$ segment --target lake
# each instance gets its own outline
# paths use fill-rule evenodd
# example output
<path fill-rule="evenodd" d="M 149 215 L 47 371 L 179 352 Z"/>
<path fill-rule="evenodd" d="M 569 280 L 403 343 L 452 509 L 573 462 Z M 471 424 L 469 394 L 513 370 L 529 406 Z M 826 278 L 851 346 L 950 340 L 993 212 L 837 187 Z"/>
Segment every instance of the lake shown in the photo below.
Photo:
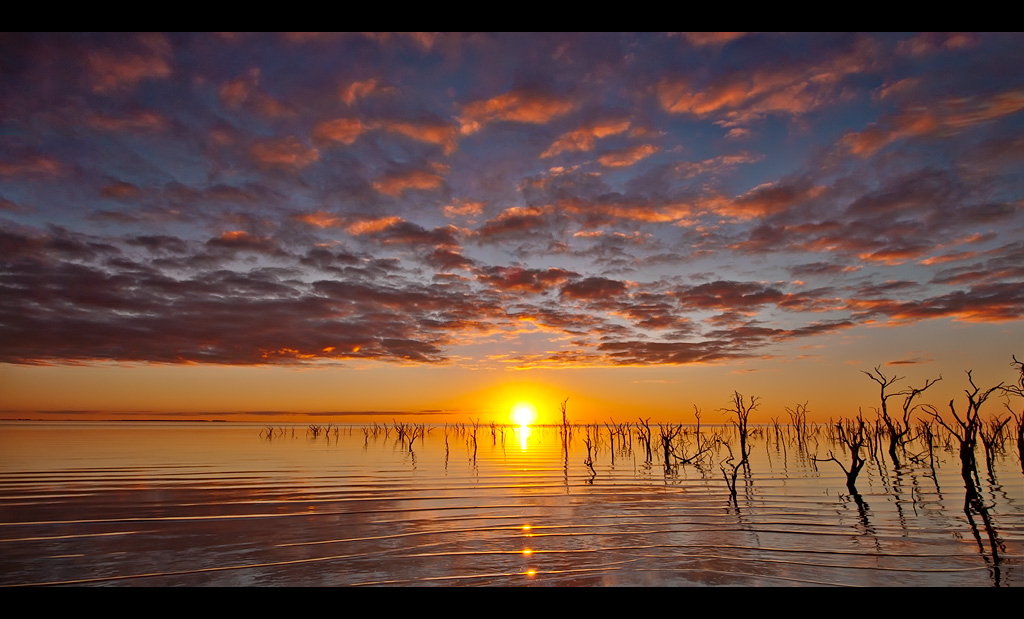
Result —
<path fill-rule="evenodd" d="M 978 473 L 985 514 L 965 511 L 965 487 L 956 450 L 942 442 L 931 451 L 916 441 L 908 445 L 896 468 L 881 444 L 870 454 L 851 495 L 843 469 L 828 453 L 848 467 L 848 459 L 818 424 L 807 442 L 799 444 L 788 428 L 756 427 L 751 434 L 749 466 L 737 471 L 735 499 L 729 491 L 730 451 L 739 454 L 733 426 L 702 427 L 707 451 L 701 465 L 665 463 L 657 426 L 653 426 L 651 459 L 634 423 L 629 435 L 605 426 L 577 426 L 565 447 L 561 427 L 490 427 L 454 426 L 401 426 L 395 423 L 327 427 L 189 422 L 0 422 L 0 585 L 195 586 L 1022 586 L 1024 580 L 1024 481 L 1015 443 L 1009 441 L 989 472 L 979 444 Z M 680 449 L 696 452 L 694 427 L 686 426 Z"/>

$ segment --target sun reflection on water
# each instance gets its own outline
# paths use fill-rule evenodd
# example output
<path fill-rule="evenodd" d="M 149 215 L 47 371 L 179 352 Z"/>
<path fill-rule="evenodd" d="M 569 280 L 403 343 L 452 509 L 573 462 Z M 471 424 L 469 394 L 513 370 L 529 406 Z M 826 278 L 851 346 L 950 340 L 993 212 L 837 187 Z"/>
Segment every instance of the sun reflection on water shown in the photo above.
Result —
<path fill-rule="evenodd" d="M 519 439 L 521 451 L 526 451 L 528 446 L 528 440 L 531 434 L 531 429 L 529 425 L 524 425 L 519 428 Z"/>

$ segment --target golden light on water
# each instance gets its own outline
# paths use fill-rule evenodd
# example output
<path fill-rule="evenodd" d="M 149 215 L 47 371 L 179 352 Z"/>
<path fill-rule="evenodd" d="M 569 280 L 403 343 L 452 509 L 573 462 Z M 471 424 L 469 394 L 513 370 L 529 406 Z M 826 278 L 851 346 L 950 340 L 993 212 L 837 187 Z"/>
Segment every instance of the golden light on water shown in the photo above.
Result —
<path fill-rule="evenodd" d="M 529 401 L 519 401 L 512 405 L 509 415 L 512 421 L 519 426 L 519 440 L 521 449 L 525 451 L 528 445 L 528 440 L 531 433 L 530 424 L 535 423 L 538 416 L 537 407 Z"/>

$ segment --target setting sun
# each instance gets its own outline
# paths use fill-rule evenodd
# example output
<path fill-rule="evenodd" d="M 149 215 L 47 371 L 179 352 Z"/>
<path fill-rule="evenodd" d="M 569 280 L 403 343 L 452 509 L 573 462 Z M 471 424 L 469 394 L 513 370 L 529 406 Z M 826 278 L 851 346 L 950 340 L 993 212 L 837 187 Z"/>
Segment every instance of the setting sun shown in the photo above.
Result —
<path fill-rule="evenodd" d="M 518 402 L 511 407 L 510 416 L 514 423 L 520 426 L 527 426 L 535 422 L 537 418 L 537 409 L 532 403 L 526 402 Z"/>

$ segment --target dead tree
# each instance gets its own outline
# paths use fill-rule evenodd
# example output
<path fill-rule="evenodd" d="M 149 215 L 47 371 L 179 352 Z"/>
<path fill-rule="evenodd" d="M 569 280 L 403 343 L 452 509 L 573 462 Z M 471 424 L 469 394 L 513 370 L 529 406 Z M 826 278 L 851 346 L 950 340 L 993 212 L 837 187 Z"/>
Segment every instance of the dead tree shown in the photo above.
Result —
<path fill-rule="evenodd" d="M 1001 452 L 1005 452 L 1005 443 L 1004 430 L 1011 418 L 1001 419 L 997 417 L 987 423 L 982 423 L 979 427 L 979 433 L 985 452 L 986 465 L 991 479 L 995 477 L 993 469 L 994 459 L 997 453 Z"/>
<path fill-rule="evenodd" d="M 880 367 L 876 366 L 872 372 L 861 371 L 880 386 L 880 393 L 881 407 L 880 416 L 888 431 L 889 443 L 888 452 L 895 468 L 901 466 L 897 451 L 910 439 L 904 439 L 912 427 L 910 419 L 912 412 L 920 406 L 912 406 L 914 399 L 935 383 L 941 380 L 941 376 L 933 380 L 926 380 L 925 385 L 920 389 L 911 387 L 907 390 L 890 393 L 886 393 L 887 388 L 905 377 L 887 377 L 880 371 Z M 892 418 L 888 412 L 887 399 L 896 396 L 905 396 L 902 421 Z"/>
<path fill-rule="evenodd" d="M 803 404 L 798 404 L 792 409 L 788 407 L 784 407 L 791 419 L 791 424 L 795 431 L 798 449 L 802 449 L 806 447 L 806 425 L 807 401 Z"/>
<path fill-rule="evenodd" d="M 568 397 L 560 404 L 562 419 L 561 432 L 564 446 L 567 448 L 570 441 L 572 432 L 571 427 L 567 420 L 567 412 L 566 410 Z"/>
<path fill-rule="evenodd" d="M 981 425 L 980 408 L 990 395 L 1003 386 L 1003 382 L 983 392 L 973 381 L 972 371 L 966 371 L 971 389 L 965 389 L 967 404 L 963 417 L 956 410 L 954 400 L 950 400 L 949 407 L 955 423 L 947 424 L 935 408 L 929 404 L 924 407 L 934 419 L 948 431 L 960 443 L 959 454 L 961 462 L 961 473 L 968 490 L 967 503 L 978 497 L 977 486 L 977 473 L 975 453 L 979 432 Z"/>
<path fill-rule="evenodd" d="M 849 469 L 837 459 L 832 451 L 829 451 L 829 458 L 823 459 L 813 458 L 814 461 L 834 461 L 842 468 L 847 478 L 846 485 L 850 493 L 859 499 L 859 495 L 856 488 L 856 480 L 866 461 L 861 455 L 860 451 L 868 439 L 865 429 L 865 423 L 861 413 L 855 420 L 846 420 L 840 419 L 833 427 L 837 441 L 850 451 L 851 463 Z"/>
<path fill-rule="evenodd" d="M 649 426 L 649 419 L 638 418 L 639 420 L 637 431 L 639 439 L 644 446 L 646 451 L 646 458 L 645 462 L 649 463 L 652 461 L 651 442 L 651 430 Z"/>
<path fill-rule="evenodd" d="M 1015 355 L 1012 355 L 1013 362 L 1011 364 L 1018 372 L 1019 375 L 1017 384 L 1003 387 L 1003 391 L 1007 395 L 1008 401 L 1004 404 L 1014 419 L 1016 423 L 1015 433 L 1017 442 L 1018 456 L 1021 466 L 1022 473 L 1024 473 L 1024 405 L 1019 413 L 1012 408 L 1009 401 L 1010 396 L 1014 396 L 1024 398 L 1024 362 L 1018 361 Z"/>
<path fill-rule="evenodd" d="M 739 465 L 745 468 L 749 467 L 749 457 L 750 449 L 747 444 L 748 436 L 748 421 L 750 413 L 759 406 L 759 396 L 750 396 L 749 404 L 745 399 L 738 391 L 734 391 L 731 407 L 720 409 L 727 414 L 735 415 L 736 419 L 730 420 L 736 427 L 739 434 L 740 442 L 740 452 L 741 457 Z"/>
<path fill-rule="evenodd" d="M 587 449 L 587 457 L 584 463 L 587 466 L 591 472 L 591 479 L 587 482 L 592 484 L 596 476 L 596 472 L 593 466 L 592 449 L 592 444 L 589 432 L 584 438 L 584 442 Z"/>
<path fill-rule="evenodd" d="M 695 430 L 696 442 L 696 453 L 687 456 L 685 442 L 682 442 L 680 449 L 681 453 L 677 455 L 673 449 L 672 454 L 677 464 L 688 464 L 693 465 L 702 470 L 702 464 L 705 458 L 709 456 L 712 450 L 714 441 L 710 441 L 703 438 L 700 427 L 701 410 L 694 404 L 695 413 L 695 417 L 697 421 Z"/>
<path fill-rule="evenodd" d="M 663 451 L 665 474 L 669 475 L 674 471 L 673 460 L 675 456 L 673 443 L 682 431 L 682 426 L 670 424 L 668 426 L 662 425 L 659 426 L 660 439 Z"/>
<path fill-rule="evenodd" d="M 729 457 L 722 461 L 719 465 L 722 471 L 728 488 L 730 492 L 730 499 L 738 511 L 737 487 L 737 481 L 738 473 L 744 462 L 734 463 L 735 458 L 732 453 L 731 446 L 726 442 L 724 444 L 729 453 Z M 726 469 L 727 464 L 732 468 L 731 472 Z"/>

